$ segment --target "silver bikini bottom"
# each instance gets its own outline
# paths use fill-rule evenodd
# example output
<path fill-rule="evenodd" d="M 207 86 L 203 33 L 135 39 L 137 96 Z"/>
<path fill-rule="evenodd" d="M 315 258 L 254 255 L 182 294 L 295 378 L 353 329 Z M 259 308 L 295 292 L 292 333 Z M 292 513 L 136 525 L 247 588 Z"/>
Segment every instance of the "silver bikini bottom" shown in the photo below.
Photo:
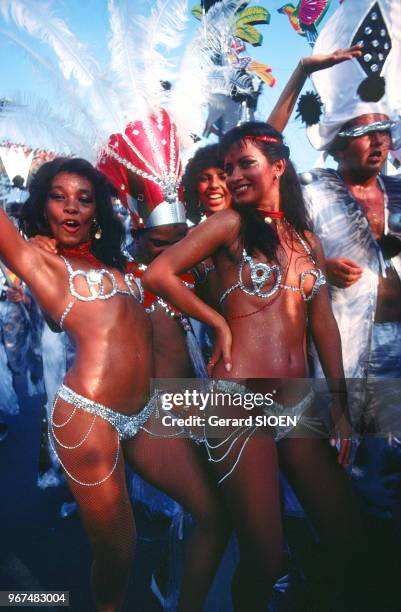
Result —
<path fill-rule="evenodd" d="M 271 433 L 272 439 L 277 442 L 288 436 L 298 428 L 298 433 L 301 437 L 312 436 L 327 436 L 327 429 L 320 416 L 310 415 L 310 410 L 313 405 L 315 396 L 312 388 L 304 398 L 294 405 L 286 406 L 274 401 L 272 405 L 262 407 L 262 415 L 255 417 L 250 417 L 250 424 L 241 425 L 237 427 L 233 427 L 230 433 L 217 442 L 212 442 L 205 430 L 204 438 L 195 440 L 205 445 L 209 460 L 214 463 L 219 463 L 228 458 L 231 452 L 233 456 L 232 468 L 219 480 L 220 484 L 232 473 L 238 464 L 245 448 L 252 436 L 259 430 L 264 430 Z M 246 386 L 230 380 L 222 380 L 218 381 L 212 381 L 213 393 L 227 393 L 244 395 L 254 394 Z M 237 443 L 241 444 L 238 449 Z"/>
<path fill-rule="evenodd" d="M 53 406 L 50 420 L 49 437 L 51 445 L 64 470 L 73 481 L 83 486 L 95 486 L 101 484 L 111 476 L 117 465 L 119 455 L 120 441 L 131 439 L 141 430 L 157 407 L 157 395 L 153 395 L 147 404 L 138 414 L 130 415 L 126 415 L 115 411 L 101 404 L 87 398 L 77 393 L 67 386 L 62 384 L 56 394 Z M 113 466 L 110 472 L 103 478 L 94 482 L 85 482 L 80 480 L 73 476 L 60 459 L 54 444 L 54 439 L 60 447 L 71 451 L 81 446 L 87 439 L 90 435 L 96 421 L 97 416 L 111 424 L 117 433 L 117 450 Z M 93 421 L 81 440 L 77 443 L 73 445 L 66 445 L 59 440 L 55 433 L 55 429 L 61 429 L 69 423 L 75 415 L 80 410 L 94 415 Z M 55 423 L 54 418 L 54 412 L 59 399 L 64 401 L 73 406 L 73 410 L 70 416 L 62 423 Z"/>

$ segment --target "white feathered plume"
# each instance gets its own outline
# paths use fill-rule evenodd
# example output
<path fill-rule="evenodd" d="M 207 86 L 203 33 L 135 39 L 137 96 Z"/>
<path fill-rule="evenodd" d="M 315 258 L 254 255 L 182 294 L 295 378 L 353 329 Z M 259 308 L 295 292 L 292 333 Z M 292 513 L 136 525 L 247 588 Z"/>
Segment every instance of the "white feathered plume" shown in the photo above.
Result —
<path fill-rule="evenodd" d="M 128 0 L 109 0 L 110 32 L 108 41 L 111 61 L 108 67 L 100 67 L 96 59 L 91 56 L 86 45 L 79 40 L 63 20 L 54 14 L 52 3 L 47 0 L 0 0 L 0 13 L 6 21 L 14 23 L 20 30 L 48 44 L 55 56 L 55 65 L 39 52 L 33 51 L 30 46 L 12 32 L 4 31 L 0 35 L 14 41 L 48 77 L 58 91 L 57 106 L 61 98 L 64 107 L 70 107 L 70 117 L 75 117 L 76 131 L 82 130 L 83 140 L 97 148 L 106 141 L 111 133 L 123 131 L 128 122 L 155 111 L 161 106 L 165 92 L 160 82 L 172 76 L 172 65 L 167 58 L 171 51 L 179 46 L 188 17 L 188 0 L 158 0 L 147 17 L 135 14 L 138 4 Z M 30 111 L 33 115 L 34 109 L 39 110 L 37 103 Z M 44 114 L 40 113 L 43 125 Z M 4 134 L 4 121 L 1 128 Z"/>
<path fill-rule="evenodd" d="M 49 59 L 38 53 L 33 49 L 23 40 L 13 32 L 0 29 L 0 36 L 7 39 L 24 52 L 26 56 L 32 65 L 33 69 L 43 77 L 43 81 L 50 83 L 53 87 L 58 100 L 60 100 L 62 106 L 66 106 L 69 110 L 70 114 L 74 114 L 75 122 L 82 125 L 82 132 L 95 135 L 97 131 L 96 123 L 86 107 L 77 94 L 77 90 L 70 81 L 65 79 L 56 65 L 52 63 Z M 93 135 L 92 140 L 97 140 Z"/>
<path fill-rule="evenodd" d="M 142 71 L 143 79 L 142 85 L 151 106 L 154 107 L 160 99 L 160 81 L 170 81 L 173 77 L 173 63 L 167 59 L 171 51 L 178 48 L 181 44 L 183 32 L 188 19 L 188 5 L 187 0 L 157 0 L 148 17 L 138 17 L 138 22 L 144 33 L 142 44 L 138 49 L 139 61 L 143 67 Z"/>
<path fill-rule="evenodd" d="M 209 110 L 209 104 L 213 106 L 219 105 L 221 96 L 230 96 L 233 88 L 232 77 L 235 71 L 226 58 L 235 31 L 236 11 L 243 4 L 243 0 L 222 0 L 211 7 L 202 18 L 200 26 L 195 36 L 185 51 L 171 95 L 170 109 L 176 123 L 183 145 L 188 147 L 192 143 L 191 134 L 201 135 L 204 129 L 206 116 Z M 220 59 L 221 65 L 216 63 L 216 58 Z"/>
<path fill-rule="evenodd" d="M 56 113 L 48 101 L 32 94 L 18 92 L 13 94 L 11 103 L 6 105 L 0 114 L 0 129 L 11 141 L 28 145 L 33 148 L 41 148 L 69 155 L 74 154 L 94 161 L 92 142 L 83 140 L 81 132 L 75 132 L 73 119 L 64 112 Z"/>
<path fill-rule="evenodd" d="M 146 108 L 139 86 L 139 67 L 137 59 L 137 51 L 138 29 L 132 10 L 133 3 L 128 0 L 109 0 L 108 4 L 110 28 L 108 43 L 111 58 L 110 65 L 110 74 L 115 88 L 118 93 L 121 106 L 127 122 L 133 117 L 132 111 L 136 106 L 141 116 Z"/>
<path fill-rule="evenodd" d="M 243 0 L 222 0 L 212 6 L 202 18 L 202 25 L 199 38 L 199 44 L 203 47 L 204 51 L 209 50 L 209 54 L 223 54 L 228 52 L 230 40 L 234 34 L 234 30 L 236 18 L 235 14 L 240 7 L 244 4 Z"/>
<path fill-rule="evenodd" d="M 97 62 L 89 53 L 87 46 L 77 39 L 62 19 L 56 16 L 52 10 L 52 4 L 44 0 L 0 0 L 0 10 L 6 20 L 13 20 L 16 25 L 31 35 L 48 44 L 57 57 L 60 69 L 65 79 L 75 79 L 80 90 L 85 92 L 85 97 L 96 110 L 103 122 L 109 126 L 119 124 L 121 120 L 119 104 L 109 83 L 104 77 Z"/>
<path fill-rule="evenodd" d="M 98 68 L 93 58 L 89 57 L 85 45 L 78 40 L 63 21 L 54 15 L 49 2 L 33 2 L 29 0 L 0 0 L 0 10 L 7 21 L 14 21 L 19 28 L 24 29 L 30 34 L 46 43 L 53 49 L 59 60 L 61 69 L 65 78 L 75 77 L 80 85 L 86 86 L 92 84 L 95 79 Z"/>
<path fill-rule="evenodd" d="M 228 65 L 218 66 L 212 61 L 214 53 L 225 54 L 234 29 L 236 9 L 242 4 L 241 0 L 223 0 L 209 10 L 192 42 L 188 45 L 178 71 L 170 56 L 180 46 L 188 16 L 188 0 L 156 0 L 146 17 L 137 14 L 138 3 L 131 0 L 108 0 L 110 27 L 108 41 L 110 65 L 102 68 L 83 42 L 79 40 L 62 19 L 54 14 L 53 5 L 49 0 L 0 0 L 0 13 L 6 21 L 12 22 L 25 33 L 47 43 L 55 57 L 52 62 L 12 32 L 4 31 L 0 34 L 16 43 L 51 81 L 56 89 L 57 99 L 55 104 L 40 102 L 32 96 L 21 95 L 20 101 L 25 110 L 20 109 L 0 121 L 1 134 L 9 136 L 12 120 L 21 120 L 27 127 L 25 140 L 21 129 L 16 126 L 14 133 L 21 133 L 20 141 L 30 145 L 39 138 L 39 125 L 43 131 L 43 140 L 60 144 L 60 151 L 82 155 L 94 161 L 97 151 L 107 140 L 110 134 L 123 131 L 127 123 L 155 111 L 163 105 L 171 110 L 185 145 L 191 144 L 189 133 L 201 134 L 204 123 L 205 107 L 215 93 L 231 94 Z M 165 80 L 173 81 L 173 91 L 166 92 L 160 84 Z M 34 124 L 34 113 L 38 114 L 38 126 L 28 127 L 28 116 Z M 63 136 L 51 135 L 52 130 L 58 131 L 57 124 Z M 75 137 L 81 133 L 81 142 Z"/>
<path fill-rule="evenodd" d="M 109 0 L 109 7 L 111 34 L 109 40 L 109 48 L 111 56 L 111 69 L 114 83 L 118 88 L 121 102 L 126 112 L 137 116 L 149 111 L 154 112 L 165 102 L 165 94 L 160 82 L 171 80 L 174 75 L 174 63 L 168 59 L 170 52 L 179 47 L 188 18 L 188 0 L 158 0 L 147 17 L 137 14 L 134 3 L 127 0 Z"/>

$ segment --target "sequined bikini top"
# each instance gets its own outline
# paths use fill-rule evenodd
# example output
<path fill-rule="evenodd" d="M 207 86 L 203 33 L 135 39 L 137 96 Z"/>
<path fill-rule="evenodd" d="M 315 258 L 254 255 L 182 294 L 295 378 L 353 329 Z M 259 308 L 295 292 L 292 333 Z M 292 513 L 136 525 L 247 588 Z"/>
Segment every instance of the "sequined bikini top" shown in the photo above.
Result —
<path fill-rule="evenodd" d="M 68 260 L 64 256 L 60 256 L 66 266 L 69 276 L 68 280 L 69 290 L 72 297 L 61 316 L 58 325 L 62 329 L 66 318 L 76 301 L 91 302 L 97 300 L 105 300 L 110 299 L 118 294 L 127 295 L 133 297 L 142 304 L 143 302 L 143 289 L 141 283 L 136 279 L 132 273 L 125 274 L 124 279 L 127 289 L 119 289 L 117 283 L 114 273 L 104 268 L 95 268 L 85 271 L 79 269 L 74 270 Z M 76 289 L 75 280 L 78 277 L 82 277 L 86 282 L 89 291 L 89 295 L 83 295 Z M 112 287 L 106 290 L 105 281 L 109 282 Z"/>
<path fill-rule="evenodd" d="M 326 283 L 326 279 L 322 271 L 318 268 L 308 245 L 302 237 L 296 232 L 295 232 L 298 239 L 315 267 L 303 271 L 300 275 L 300 282 L 299 286 L 294 286 L 286 284 L 282 282 L 283 274 L 280 266 L 277 263 L 271 266 L 265 263 L 256 263 L 244 248 L 238 272 L 238 282 L 233 285 L 225 291 L 220 298 L 220 304 L 236 289 L 239 289 L 248 295 L 252 295 L 263 298 L 268 298 L 272 296 L 280 289 L 282 289 L 300 293 L 303 301 L 310 301 L 319 291 L 320 287 Z M 314 277 L 315 281 L 310 294 L 306 295 L 304 288 L 305 280 L 309 276 Z M 244 282 L 243 278 L 244 268 L 249 265 L 252 287 L 247 287 Z M 266 290 L 264 288 L 271 279 L 274 279 L 274 284 L 270 289 Z"/>

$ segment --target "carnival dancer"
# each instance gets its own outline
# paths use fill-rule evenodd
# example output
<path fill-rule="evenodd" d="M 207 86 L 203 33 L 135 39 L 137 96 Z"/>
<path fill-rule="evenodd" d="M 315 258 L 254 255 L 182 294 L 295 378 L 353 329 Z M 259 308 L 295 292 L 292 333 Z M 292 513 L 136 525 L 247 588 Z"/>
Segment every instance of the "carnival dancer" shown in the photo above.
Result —
<path fill-rule="evenodd" d="M 305 347 L 307 318 L 333 389 L 344 391 L 340 338 L 330 307 L 324 273 L 324 259 L 318 240 L 307 229 L 304 206 L 299 184 L 281 134 L 265 123 L 247 123 L 227 133 L 222 142 L 228 185 L 235 202 L 235 209 L 214 214 L 154 261 L 143 277 L 144 286 L 161 295 L 192 316 L 213 327 L 216 339 L 215 350 L 210 363 L 214 378 L 245 378 L 247 390 L 269 390 L 278 385 L 277 402 L 285 402 L 283 387 L 277 379 L 305 378 L 308 374 Z M 236 610 L 262 610 L 281 568 L 282 544 L 278 486 L 278 461 L 276 445 L 272 437 L 253 435 L 254 429 L 243 429 L 218 458 L 207 438 L 205 442 L 229 503 L 241 548 L 241 560 L 233 582 L 233 599 Z M 337 434 L 341 439 L 339 455 L 322 437 L 292 438 L 283 439 L 278 446 L 281 464 L 309 515 L 317 527 L 325 547 L 330 551 L 331 569 L 337 580 L 345 578 L 351 554 L 343 556 L 352 536 L 357 539 L 356 508 L 343 465 L 347 464 L 350 450 L 350 431 L 344 413 L 346 406 L 344 393 L 339 393 L 333 400 L 332 414 Z M 222 316 L 194 296 L 177 278 L 180 274 L 208 256 L 213 256 L 221 291 Z M 306 382 L 296 389 L 290 385 L 288 412 L 313 417 L 313 399 Z M 238 386 L 235 381 L 224 380 L 215 388 L 235 391 Z M 329 482 L 323 496 L 321 488 Z"/>
<path fill-rule="evenodd" d="M 188 217 L 192 222 L 197 224 L 202 218 L 207 217 L 214 213 L 231 207 L 231 195 L 226 183 L 226 175 L 219 145 L 215 143 L 199 148 L 188 162 L 183 175 L 183 185 Z M 305 83 L 308 76 L 317 71 L 326 69 L 361 55 L 361 50 L 357 44 L 352 47 L 343 49 L 337 49 L 331 53 L 307 56 L 301 58 L 268 118 L 267 122 L 280 132 L 284 130 L 289 120 L 298 97 Z M 214 307 L 218 305 L 215 274 L 208 274 L 214 270 L 211 264 L 204 266 L 206 272 L 204 276 L 206 281 L 198 292 L 201 297 Z M 204 353 L 210 353 L 210 337 L 209 330 L 201 324 L 199 334 Z"/>
<path fill-rule="evenodd" d="M 188 553 L 180 604 L 182 609 L 200 609 L 221 550 L 218 546 L 219 516 L 210 491 L 193 458 L 192 451 L 185 440 L 157 441 L 145 431 L 156 405 L 154 397 L 143 407 L 149 392 L 149 378 L 152 372 L 151 353 L 151 327 L 140 301 L 140 292 L 132 275 L 125 274 L 125 261 L 120 252 L 122 229 L 113 216 L 108 186 L 103 176 L 84 160 L 59 158 L 42 166 L 32 183 L 24 215 L 24 231 L 29 236 L 39 233 L 53 237 L 58 244 L 59 255 L 46 252 L 23 240 L 5 214 L 0 210 L 1 257 L 11 269 L 27 282 L 43 310 L 73 337 L 77 351 L 75 360 L 56 396 L 51 422 L 52 440 L 75 497 L 93 549 L 92 583 L 96 605 L 98 610 L 117 610 L 122 603 L 133 552 L 135 528 L 125 482 L 123 457 L 141 474 L 192 511 L 198 519 Z"/>
<path fill-rule="evenodd" d="M 99 168 L 118 190 L 120 199 L 130 210 L 135 240 L 133 273 L 140 279 L 149 263 L 168 247 L 183 238 L 187 231 L 185 207 L 179 185 L 181 178 L 181 163 L 176 129 L 165 109 L 160 109 L 159 113 L 145 120 L 135 121 L 127 125 L 125 133 L 112 135 L 106 148 L 102 151 L 98 164 Z M 184 378 L 207 373 L 188 318 L 181 312 L 148 291 L 145 295 L 145 307 L 150 315 L 154 333 L 153 345 L 156 378 Z M 193 289 L 195 285 L 195 276 L 191 272 L 182 279 Z"/>
<path fill-rule="evenodd" d="M 198 149 L 193 157 L 187 163 L 183 177 L 184 194 L 187 206 L 187 213 L 190 220 L 196 223 L 214 213 L 231 207 L 231 195 L 227 186 L 223 160 L 218 144 L 211 144 Z M 279 131 L 283 131 L 288 123 L 296 101 L 306 81 L 307 77 L 320 70 L 324 70 L 344 61 L 359 57 L 361 53 L 360 47 L 356 45 L 349 48 L 336 50 L 329 53 L 322 53 L 301 58 L 268 118 L 267 122 Z M 303 514 L 303 510 L 291 490 L 286 479 L 281 474 L 281 487 L 282 503 L 284 514 L 288 506 L 292 514 L 295 506 L 298 517 Z M 201 297 L 214 307 L 218 304 L 218 292 L 214 273 L 209 275 Z M 212 344 L 210 330 L 205 325 L 201 325 L 199 334 L 204 348 L 204 353 L 210 353 L 210 348 Z"/>

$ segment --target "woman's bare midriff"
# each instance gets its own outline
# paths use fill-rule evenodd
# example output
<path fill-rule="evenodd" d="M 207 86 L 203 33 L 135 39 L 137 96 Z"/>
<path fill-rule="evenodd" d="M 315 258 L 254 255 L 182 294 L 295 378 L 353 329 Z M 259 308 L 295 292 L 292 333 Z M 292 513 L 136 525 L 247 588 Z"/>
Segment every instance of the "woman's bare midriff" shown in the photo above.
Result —
<path fill-rule="evenodd" d="M 285 317 L 286 307 L 294 300 L 300 300 L 299 296 L 288 296 L 281 290 L 282 294 L 271 304 L 266 304 L 264 310 L 246 317 L 230 319 L 230 315 L 226 315 L 233 335 L 232 356 L 233 367 L 229 377 L 238 378 L 294 378 L 308 376 L 305 348 L 305 336 L 306 332 L 305 317 L 299 311 L 304 314 L 305 308 L 302 303 L 297 306 L 298 313 L 294 312 L 291 317 L 290 311 Z M 249 300 L 249 312 L 255 304 L 255 298 Z M 215 371 L 219 371 L 223 364 L 217 364 Z M 247 296 L 240 296 L 243 300 L 248 302 Z M 232 308 L 227 308 L 227 312 L 232 312 Z M 259 298 L 259 307 L 262 300 Z"/>
<path fill-rule="evenodd" d="M 232 359 L 233 367 L 228 377 L 221 361 L 215 366 L 213 376 L 217 378 L 249 378 L 272 379 L 304 378 L 309 376 L 306 355 L 306 331 L 307 307 L 299 292 L 279 288 L 271 297 L 265 298 L 247 294 L 238 288 L 229 295 L 223 304 L 222 311 L 231 329 L 233 338 L 232 351 Z M 290 264 L 282 267 L 283 278 L 282 282 L 295 287 L 299 286 L 299 277 L 303 270 L 312 268 L 313 264 L 301 245 L 297 245 L 297 251 L 294 255 L 294 245 L 284 245 L 284 259 Z M 238 267 L 223 254 L 215 258 L 221 280 L 224 277 L 224 287 L 230 286 L 238 281 Z M 310 292 L 312 286 L 305 286 L 306 295 Z M 250 283 L 244 270 L 243 277 L 246 283 Z M 262 290 L 269 291 L 269 285 Z"/>
<path fill-rule="evenodd" d="M 76 344 L 76 356 L 73 366 L 66 375 L 65 383 L 78 393 L 123 413 L 132 414 L 141 410 L 149 395 L 149 380 L 152 375 L 151 362 L 151 326 L 145 311 L 131 296 L 116 296 L 102 303 L 76 303 L 70 315 L 71 319 L 65 326 Z M 85 326 L 80 321 L 85 320 Z"/>
<path fill-rule="evenodd" d="M 74 343 L 76 354 L 73 365 L 66 375 L 64 382 L 77 393 L 125 414 L 135 414 L 142 409 L 149 397 L 149 381 L 153 374 L 152 365 L 152 338 L 151 323 L 143 307 L 133 296 L 117 294 L 107 299 L 97 299 L 90 301 L 74 300 L 68 288 L 68 275 L 64 262 L 58 257 L 45 255 L 49 259 L 50 279 L 44 292 L 40 284 L 33 293 L 41 306 L 55 322 L 58 322 L 66 307 L 73 301 L 73 306 L 65 318 L 63 327 Z M 73 285 L 80 295 L 88 295 L 88 287 L 81 274 Z M 75 270 L 87 271 L 92 268 L 85 260 L 73 258 L 70 262 Z M 119 290 L 128 290 L 122 273 L 112 269 Z M 106 284 L 105 293 L 109 293 L 112 287 Z"/>

